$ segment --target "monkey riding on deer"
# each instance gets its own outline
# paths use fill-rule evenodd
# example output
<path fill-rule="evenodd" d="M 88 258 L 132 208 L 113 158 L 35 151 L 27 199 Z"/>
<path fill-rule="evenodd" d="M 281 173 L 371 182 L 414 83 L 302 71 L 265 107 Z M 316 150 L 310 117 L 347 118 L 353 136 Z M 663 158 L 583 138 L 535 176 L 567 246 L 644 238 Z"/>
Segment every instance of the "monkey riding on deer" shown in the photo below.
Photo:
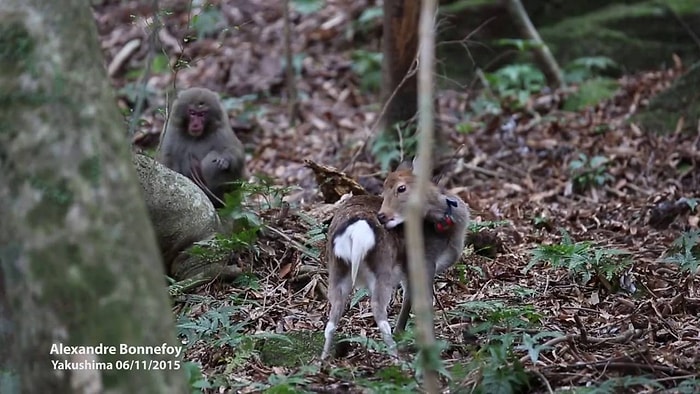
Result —
<path fill-rule="evenodd" d="M 403 290 L 403 301 L 395 329 L 395 334 L 404 330 L 411 310 L 410 285 L 408 279 L 406 243 L 402 225 L 409 196 L 416 180 L 411 166 L 401 165 L 396 171 L 389 174 L 385 180 L 382 197 L 364 195 L 351 197 L 338 208 L 329 226 L 326 250 L 326 260 L 329 273 L 328 298 L 330 302 L 330 311 L 324 333 L 325 341 L 321 358 L 326 359 L 329 355 L 333 340 L 339 321 L 345 310 L 347 300 L 358 279 L 367 287 L 371 295 L 371 306 L 374 318 L 384 341 L 393 355 L 398 356 L 388 319 L 387 309 L 394 291 L 400 283 Z M 453 265 L 459 258 L 465 245 L 465 233 L 469 218 L 469 212 L 466 203 L 456 195 L 444 192 L 435 184 L 429 184 L 423 213 L 424 227 L 425 260 L 431 290 L 435 276 Z M 432 305 L 432 290 L 429 301 Z"/>
<path fill-rule="evenodd" d="M 231 182 L 247 178 L 245 167 L 245 157 L 243 146 L 232 130 L 226 113 L 216 93 L 206 88 L 190 88 L 180 92 L 172 106 L 161 146 L 160 161 L 169 168 L 189 178 L 205 192 L 216 208 L 223 206 L 223 193 L 230 191 Z"/>

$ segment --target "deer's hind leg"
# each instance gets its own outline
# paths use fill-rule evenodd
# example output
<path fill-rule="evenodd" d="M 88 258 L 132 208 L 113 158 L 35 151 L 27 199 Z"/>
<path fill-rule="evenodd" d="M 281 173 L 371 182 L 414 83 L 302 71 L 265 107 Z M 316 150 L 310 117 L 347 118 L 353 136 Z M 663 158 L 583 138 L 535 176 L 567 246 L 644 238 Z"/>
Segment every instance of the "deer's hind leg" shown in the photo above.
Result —
<path fill-rule="evenodd" d="M 411 293 L 407 280 L 403 280 L 401 283 L 402 289 L 402 304 L 399 315 L 397 319 L 396 325 L 394 331 L 397 334 L 405 331 L 408 319 L 412 308 Z"/>
<path fill-rule="evenodd" d="M 387 310 L 390 302 L 392 294 L 395 288 L 388 279 L 373 278 L 369 283 L 371 294 L 371 306 L 374 318 L 384 341 L 390 352 L 394 357 L 398 356 L 395 342 L 392 336 L 391 328 L 388 319 L 388 314 Z"/>
<path fill-rule="evenodd" d="M 345 310 L 347 300 L 352 290 L 352 280 L 348 266 L 338 266 L 334 269 L 329 269 L 329 279 L 328 298 L 331 305 L 327 324 L 324 331 L 325 341 L 321 359 L 324 360 L 329 356 L 335 332 L 337 328 L 339 321 Z M 343 264 L 339 260 L 338 264 Z"/>

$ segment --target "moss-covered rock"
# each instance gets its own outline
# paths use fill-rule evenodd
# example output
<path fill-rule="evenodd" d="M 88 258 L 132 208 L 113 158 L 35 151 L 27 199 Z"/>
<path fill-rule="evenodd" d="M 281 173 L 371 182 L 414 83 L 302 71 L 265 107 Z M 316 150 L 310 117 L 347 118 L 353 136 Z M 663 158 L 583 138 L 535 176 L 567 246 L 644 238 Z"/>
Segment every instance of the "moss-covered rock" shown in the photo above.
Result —
<path fill-rule="evenodd" d="M 605 56 L 611 58 L 628 70 L 636 70 L 656 68 L 665 63 L 671 63 L 673 53 L 690 62 L 700 58 L 697 48 L 684 26 L 677 21 L 678 17 L 690 26 L 700 25 L 700 5 L 697 1 L 681 0 L 670 0 L 662 4 L 652 0 L 636 4 L 614 4 L 583 15 L 566 18 L 551 26 L 543 27 L 539 30 L 543 38 L 560 62 L 565 64 L 577 58 L 592 56 Z"/>
<path fill-rule="evenodd" d="M 618 83 L 614 80 L 605 78 L 596 78 L 584 82 L 584 83 L 579 86 L 578 91 L 572 94 L 567 97 L 563 109 L 571 111 L 576 111 L 595 104 L 607 99 L 612 98 L 615 92 L 618 87 Z"/>
<path fill-rule="evenodd" d="M 672 55 L 677 53 L 688 65 L 700 59 L 700 52 L 687 28 L 700 25 L 700 3 L 696 0 L 647 0 L 616 2 L 602 0 L 576 1 L 524 0 L 525 7 L 534 24 L 562 67 L 576 59 L 584 57 L 605 56 L 611 58 L 625 71 L 654 69 L 672 62 Z M 509 63 L 531 61 L 531 52 L 517 52 L 513 48 L 498 45 L 497 40 L 505 38 L 518 38 L 519 34 L 503 6 L 498 2 L 478 0 L 457 0 L 453 1 L 442 1 L 440 9 L 442 18 L 439 40 L 444 43 L 438 46 L 438 55 L 441 60 L 439 70 L 450 79 L 462 82 L 471 82 L 473 73 L 478 68 L 492 70 Z M 459 42 L 469 36 L 468 52 Z"/>
<path fill-rule="evenodd" d="M 674 82 L 670 87 L 653 98 L 647 108 L 636 115 L 633 119 L 644 130 L 652 132 L 663 133 L 676 130 L 679 118 L 683 118 L 683 131 L 691 131 L 696 130 L 700 115 L 700 88 L 700 62 L 695 64 L 681 77 Z"/>

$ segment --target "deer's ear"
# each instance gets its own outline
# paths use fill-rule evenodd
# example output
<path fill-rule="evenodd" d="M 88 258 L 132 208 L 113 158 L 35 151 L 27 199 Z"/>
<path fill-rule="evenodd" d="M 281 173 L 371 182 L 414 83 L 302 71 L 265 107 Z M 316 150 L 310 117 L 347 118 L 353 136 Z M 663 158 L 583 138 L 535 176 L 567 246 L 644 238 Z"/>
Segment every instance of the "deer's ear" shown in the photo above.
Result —
<path fill-rule="evenodd" d="M 415 162 L 415 159 L 412 160 L 414 161 L 410 161 L 406 160 L 400 163 L 395 170 L 396 171 L 406 170 L 413 171 L 414 167 L 413 166 Z"/>
<path fill-rule="evenodd" d="M 416 175 L 420 170 L 419 160 L 418 156 L 415 156 L 412 161 L 411 164 L 411 169 L 413 174 Z"/>

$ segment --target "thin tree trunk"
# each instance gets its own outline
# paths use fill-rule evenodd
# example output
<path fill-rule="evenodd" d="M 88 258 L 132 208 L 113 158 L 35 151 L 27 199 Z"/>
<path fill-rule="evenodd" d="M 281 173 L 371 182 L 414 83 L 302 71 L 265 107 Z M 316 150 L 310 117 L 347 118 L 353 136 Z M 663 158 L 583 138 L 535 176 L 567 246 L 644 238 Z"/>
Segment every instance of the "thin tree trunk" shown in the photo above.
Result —
<path fill-rule="evenodd" d="M 179 358 L 172 355 L 144 355 L 122 354 L 120 346 L 179 346 L 175 336 L 173 318 L 163 276 L 163 265 L 131 162 L 127 137 L 106 75 L 89 2 L 82 0 L 5 0 L 0 3 L 0 186 L 0 300 L 0 310 L 9 309 L 9 316 L 0 317 L 0 353 L 10 359 L 2 361 L 0 375 L 18 385 L 21 393 L 184 393 L 186 388 Z M 95 346 L 117 346 L 116 355 L 52 353 L 52 345 Z M 96 368 L 95 362 L 105 363 L 99 369 L 58 370 L 53 362 L 65 361 Z M 118 361 L 147 361 L 121 370 Z M 154 369 L 149 360 L 160 360 L 162 369 Z"/>
<path fill-rule="evenodd" d="M 406 234 L 408 246 L 409 270 L 414 312 L 416 317 L 418 346 L 425 356 L 421 359 L 424 375 L 424 390 L 429 393 L 438 393 L 438 381 L 436 372 L 428 354 L 435 351 L 434 327 L 431 292 L 432 281 L 428 277 L 426 266 L 422 222 L 423 208 L 432 166 L 431 159 L 434 135 L 433 78 L 435 55 L 435 39 L 434 22 L 436 6 L 435 0 L 423 0 L 420 21 L 420 45 L 418 79 L 418 117 L 420 138 L 416 165 L 418 170 L 415 192 L 409 198 L 406 225 Z"/>
<path fill-rule="evenodd" d="M 506 7 L 513 21 L 516 25 L 522 37 L 533 41 L 537 44 L 534 50 L 535 55 L 539 64 L 543 68 L 543 72 L 550 86 L 556 88 L 565 86 L 564 78 L 561 70 L 559 66 L 548 47 L 543 41 L 530 19 L 520 0 L 505 0 Z"/>
<path fill-rule="evenodd" d="M 383 43 L 382 78 L 382 101 L 385 106 L 380 126 L 381 132 L 388 133 L 395 137 L 396 131 L 392 126 L 398 122 L 407 121 L 415 116 L 417 109 L 417 82 L 415 68 L 415 62 L 418 44 L 418 23 L 420 12 L 420 1 L 412 0 L 385 0 L 383 4 Z"/>
<path fill-rule="evenodd" d="M 286 78 L 288 101 L 288 115 L 290 119 L 290 125 L 294 127 L 298 115 L 297 92 L 296 87 L 295 72 L 293 62 L 293 53 L 291 39 L 292 30 L 289 10 L 290 8 L 289 2 L 292 0 L 283 0 L 284 34 L 285 59 L 286 61 Z"/>

